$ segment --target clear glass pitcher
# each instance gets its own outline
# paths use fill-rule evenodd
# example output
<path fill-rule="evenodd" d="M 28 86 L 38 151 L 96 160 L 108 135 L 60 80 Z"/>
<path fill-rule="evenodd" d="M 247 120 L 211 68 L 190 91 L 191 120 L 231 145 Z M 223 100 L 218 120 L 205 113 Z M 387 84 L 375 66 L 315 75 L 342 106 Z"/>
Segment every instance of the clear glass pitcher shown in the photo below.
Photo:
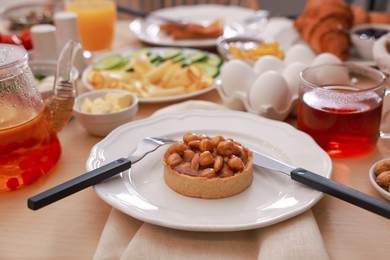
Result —
<path fill-rule="evenodd" d="M 73 57 L 80 47 L 78 43 L 70 41 L 64 47 L 60 55 L 57 67 L 56 78 L 53 89 L 53 96 L 47 100 L 43 101 L 36 85 L 33 74 L 28 65 L 28 55 L 25 49 L 16 45 L 0 44 L 0 191 L 11 190 L 33 183 L 53 168 L 61 156 L 61 149 L 57 134 L 68 121 L 72 113 L 76 90 L 72 80 L 71 70 L 73 65 Z"/>

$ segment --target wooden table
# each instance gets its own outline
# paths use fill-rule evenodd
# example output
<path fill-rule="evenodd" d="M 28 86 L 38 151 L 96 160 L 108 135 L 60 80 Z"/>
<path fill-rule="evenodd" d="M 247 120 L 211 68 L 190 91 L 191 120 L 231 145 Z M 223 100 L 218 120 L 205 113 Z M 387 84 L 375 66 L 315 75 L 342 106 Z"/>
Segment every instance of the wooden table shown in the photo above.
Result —
<path fill-rule="evenodd" d="M 73 119 L 59 135 L 63 150 L 62 158 L 51 174 L 46 176 L 31 186 L 15 191 L 0 194 L 0 259 L 8 259 L 12 257 L 23 258 L 33 257 L 43 259 L 65 258 L 70 259 L 90 259 L 95 251 L 101 233 L 109 214 L 111 207 L 98 198 L 91 188 L 85 190 L 37 211 L 32 211 L 27 208 L 27 198 L 77 176 L 85 171 L 87 158 L 93 145 L 102 140 L 89 134 Z M 386 219 L 329 196 L 326 196 L 312 208 L 331 259 L 389 259 L 390 253 L 390 222 Z M 377 192 L 371 187 L 368 177 L 368 171 L 372 163 L 385 157 L 390 157 L 390 140 L 379 140 L 376 150 L 366 155 L 354 158 L 333 160 L 333 179 L 344 184 L 381 199 Z M 116 41 L 116 49 L 134 47 L 139 47 L 140 43 L 131 36 L 127 28 L 128 22 L 119 22 Z M 141 104 L 137 119 L 148 117 L 151 113 L 169 104 Z M 390 103 L 387 99 L 382 127 L 390 133 Z M 195 98 L 221 103 L 220 99 L 216 90 Z"/>

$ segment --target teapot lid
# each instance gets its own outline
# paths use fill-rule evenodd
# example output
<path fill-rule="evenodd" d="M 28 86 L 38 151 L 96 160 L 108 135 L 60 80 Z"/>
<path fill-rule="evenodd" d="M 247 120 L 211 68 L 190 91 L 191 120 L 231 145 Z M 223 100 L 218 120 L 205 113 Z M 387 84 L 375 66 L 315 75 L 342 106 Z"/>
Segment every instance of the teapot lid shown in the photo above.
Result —
<path fill-rule="evenodd" d="M 24 60 L 28 61 L 27 60 L 28 55 L 27 51 L 23 48 L 19 46 L 10 44 L 0 44 L 0 68 L 3 68 L 15 65 L 20 62 Z"/>

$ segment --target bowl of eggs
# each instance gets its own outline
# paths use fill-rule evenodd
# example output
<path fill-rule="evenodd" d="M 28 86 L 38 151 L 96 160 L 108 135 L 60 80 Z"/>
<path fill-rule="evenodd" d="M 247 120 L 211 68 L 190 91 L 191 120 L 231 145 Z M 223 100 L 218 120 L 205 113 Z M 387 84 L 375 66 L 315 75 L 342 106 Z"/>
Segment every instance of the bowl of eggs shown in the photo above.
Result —
<path fill-rule="evenodd" d="M 81 94 L 76 97 L 73 114 L 77 121 L 91 134 L 99 137 L 103 137 L 110 133 L 114 129 L 121 125 L 131 121 L 138 111 L 138 97 L 134 94 L 126 90 L 110 89 L 106 89 L 104 90 L 95 90 L 86 92 Z"/>
<path fill-rule="evenodd" d="M 390 201 L 390 158 L 386 158 L 377 162 L 372 165 L 369 171 L 369 178 L 372 185 L 382 197 Z"/>
<path fill-rule="evenodd" d="M 341 63 L 342 61 L 334 55 L 329 53 L 324 53 L 316 55 L 312 49 L 305 44 L 298 43 L 289 48 L 285 53 L 283 58 L 272 55 L 263 55 L 251 64 L 239 59 L 235 59 L 229 60 L 223 64 L 221 68 L 220 79 L 217 83 L 217 90 L 226 106 L 232 109 L 239 110 L 243 110 L 272 119 L 279 120 L 284 120 L 291 113 L 296 115 L 296 106 L 300 82 L 300 72 L 307 67 L 329 63 Z"/>

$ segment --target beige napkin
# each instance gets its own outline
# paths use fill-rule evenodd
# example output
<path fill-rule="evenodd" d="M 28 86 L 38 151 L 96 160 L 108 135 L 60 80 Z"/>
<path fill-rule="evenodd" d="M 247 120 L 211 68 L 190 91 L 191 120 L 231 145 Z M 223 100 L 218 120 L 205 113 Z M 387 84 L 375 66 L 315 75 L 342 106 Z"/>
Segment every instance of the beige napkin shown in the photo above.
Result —
<path fill-rule="evenodd" d="M 195 232 L 176 230 L 145 223 L 131 217 L 113 208 L 103 231 L 97 248 L 94 255 L 94 259 L 195 259 L 235 260 L 240 259 L 313 259 L 320 260 L 329 258 L 316 222 L 311 210 L 277 224 L 253 230 L 233 232 Z M 167 107 L 156 112 L 154 115 L 177 111 L 193 109 L 221 110 L 226 108 L 216 104 L 204 101 L 187 101 L 182 103 Z"/>

